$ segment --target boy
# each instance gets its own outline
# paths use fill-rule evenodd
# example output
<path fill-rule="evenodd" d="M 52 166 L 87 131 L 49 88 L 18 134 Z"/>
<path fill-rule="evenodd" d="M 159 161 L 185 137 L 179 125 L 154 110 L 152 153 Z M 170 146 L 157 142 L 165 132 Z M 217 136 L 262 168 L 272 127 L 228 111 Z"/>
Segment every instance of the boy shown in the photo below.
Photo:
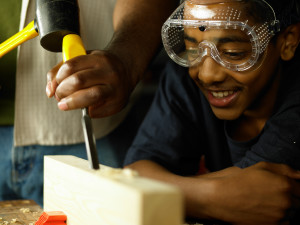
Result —
<path fill-rule="evenodd" d="M 299 3 L 295 1 L 233 0 L 222 1 L 214 0 L 187 0 L 171 15 L 162 28 L 163 43 L 170 57 L 178 64 L 190 68 L 187 70 L 172 63 L 168 64 L 153 103 L 129 151 L 125 162 L 126 166 L 136 170 L 142 175 L 168 182 L 180 187 L 185 195 L 187 216 L 203 219 L 226 221 L 235 224 L 277 224 L 281 221 L 288 221 L 292 224 L 296 224 L 300 193 L 300 173 L 294 169 L 300 170 L 300 137 L 299 133 L 300 95 L 300 82 L 298 72 L 299 54 L 297 50 L 300 38 Z M 208 174 L 199 173 L 199 164 L 204 155 Z"/>

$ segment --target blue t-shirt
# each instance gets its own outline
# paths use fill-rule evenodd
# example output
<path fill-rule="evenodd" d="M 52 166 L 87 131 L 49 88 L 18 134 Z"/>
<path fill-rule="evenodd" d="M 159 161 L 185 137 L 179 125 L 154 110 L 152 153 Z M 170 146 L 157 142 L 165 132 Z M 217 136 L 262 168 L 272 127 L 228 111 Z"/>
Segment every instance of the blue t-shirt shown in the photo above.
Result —
<path fill-rule="evenodd" d="M 283 76 L 273 115 L 266 123 L 262 132 L 255 138 L 246 142 L 238 142 L 231 139 L 227 133 L 227 127 L 226 122 L 215 117 L 206 99 L 199 89 L 189 76 L 187 69 L 170 62 L 166 66 L 164 72 L 161 76 L 160 84 L 152 104 L 125 159 L 125 165 L 144 159 L 153 161 L 161 165 L 170 171 L 180 175 L 193 175 L 198 173 L 201 156 L 205 156 L 206 167 L 211 171 L 217 171 L 233 165 L 243 168 L 254 164 L 260 161 L 267 161 L 287 164 L 296 169 L 300 170 L 300 85 L 299 66 L 295 65 L 286 70 Z"/>

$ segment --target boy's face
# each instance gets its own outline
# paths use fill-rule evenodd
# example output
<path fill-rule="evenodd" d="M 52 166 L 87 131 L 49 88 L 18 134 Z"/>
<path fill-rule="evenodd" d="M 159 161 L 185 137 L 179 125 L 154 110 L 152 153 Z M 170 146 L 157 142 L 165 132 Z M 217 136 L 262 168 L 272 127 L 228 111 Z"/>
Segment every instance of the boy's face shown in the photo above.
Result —
<path fill-rule="evenodd" d="M 216 62 L 212 58 L 207 57 L 199 64 L 189 68 L 189 74 L 201 90 L 207 99 L 214 113 L 219 119 L 228 120 L 235 120 L 245 113 L 257 110 L 261 111 L 261 107 L 266 105 L 259 105 L 260 102 L 269 98 L 275 97 L 272 92 L 274 91 L 273 87 L 276 73 L 278 73 L 278 69 L 277 66 L 279 58 L 279 53 L 271 44 L 267 49 L 260 66 L 251 70 L 240 72 L 235 72 L 225 68 Z"/>
<path fill-rule="evenodd" d="M 262 110 L 266 105 L 259 103 L 264 100 L 266 102 L 272 102 L 271 99 L 275 97 L 274 92 L 274 78 L 278 71 L 277 65 L 280 56 L 278 51 L 274 45 L 269 44 L 265 52 L 261 54 L 254 66 L 247 70 L 243 71 L 236 71 L 230 70 L 214 60 L 211 53 L 205 54 L 199 63 L 189 68 L 189 74 L 201 90 L 207 99 L 214 113 L 219 119 L 230 120 L 235 120 L 247 112 L 251 113 Z M 185 28 L 185 36 L 184 40 L 187 49 L 193 49 L 203 42 L 214 43 L 215 48 L 222 60 L 235 64 L 240 64 L 247 61 L 251 56 L 252 47 L 248 37 L 241 30 L 227 29 L 217 29 L 202 31 L 196 28 Z M 206 51 L 214 51 L 212 47 Z M 249 24 L 256 22 L 249 20 Z"/>

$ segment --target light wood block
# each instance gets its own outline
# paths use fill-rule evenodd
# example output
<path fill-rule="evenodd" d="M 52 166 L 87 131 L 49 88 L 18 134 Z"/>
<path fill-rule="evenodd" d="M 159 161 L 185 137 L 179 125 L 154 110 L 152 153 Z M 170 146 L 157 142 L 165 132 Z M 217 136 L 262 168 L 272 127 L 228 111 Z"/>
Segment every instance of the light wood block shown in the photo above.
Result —
<path fill-rule="evenodd" d="M 179 225 L 183 224 L 183 198 L 179 189 L 174 186 L 136 175 L 130 170 L 116 169 L 100 165 L 100 170 L 93 170 L 89 169 L 88 161 L 72 156 L 45 156 L 44 161 L 44 211 L 63 211 L 67 216 L 67 224 L 70 225 Z"/>

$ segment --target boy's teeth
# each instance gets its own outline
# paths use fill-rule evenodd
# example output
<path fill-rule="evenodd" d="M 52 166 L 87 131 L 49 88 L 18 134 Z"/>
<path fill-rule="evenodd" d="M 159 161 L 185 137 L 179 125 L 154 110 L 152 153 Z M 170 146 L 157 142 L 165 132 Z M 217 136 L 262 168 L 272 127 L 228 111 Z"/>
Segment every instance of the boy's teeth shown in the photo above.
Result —
<path fill-rule="evenodd" d="M 233 91 L 219 91 L 217 92 L 213 91 L 211 92 L 214 97 L 219 98 L 227 97 L 228 95 L 232 95 L 233 93 Z"/>

